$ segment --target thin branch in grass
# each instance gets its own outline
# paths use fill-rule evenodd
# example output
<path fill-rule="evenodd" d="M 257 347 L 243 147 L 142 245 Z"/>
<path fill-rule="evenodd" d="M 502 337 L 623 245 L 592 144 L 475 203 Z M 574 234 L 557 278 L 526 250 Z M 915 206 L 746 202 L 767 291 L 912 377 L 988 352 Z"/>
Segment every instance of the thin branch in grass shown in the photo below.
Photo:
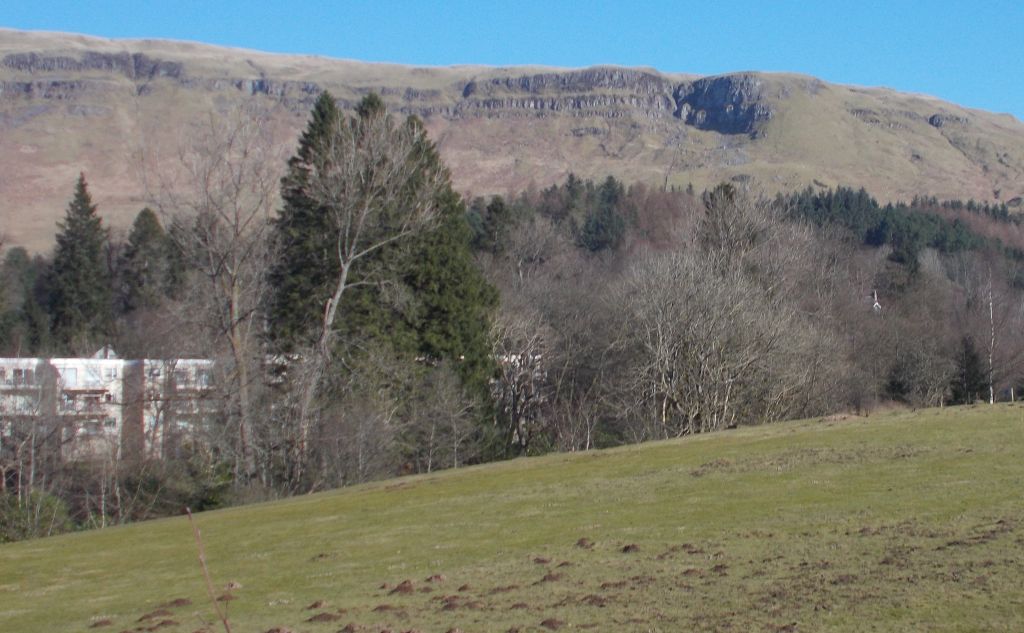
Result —
<path fill-rule="evenodd" d="M 188 517 L 198 549 L 198 557 L 206 584 L 208 595 L 218 617 L 223 624 L 226 633 L 232 633 L 226 610 L 222 609 L 220 604 L 217 599 L 209 573 L 205 558 L 205 554 L 200 532 L 198 527 L 189 508 L 186 506 L 185 511 Z"/>

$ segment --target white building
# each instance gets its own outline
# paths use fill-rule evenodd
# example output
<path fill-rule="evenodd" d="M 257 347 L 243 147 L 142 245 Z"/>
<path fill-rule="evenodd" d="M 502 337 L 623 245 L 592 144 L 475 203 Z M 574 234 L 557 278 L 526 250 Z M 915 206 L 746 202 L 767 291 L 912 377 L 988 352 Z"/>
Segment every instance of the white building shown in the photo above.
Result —
<path fill-rule="evenodd" d="M 45 444 L 58 449 L 61 459 L 81 459 L 94 456 L 117 457 L 129 456 L 164 457 L 176 449 L 182 437 L 198 430 L 212 409 L 213 361 L 204 359 L 130 360 L 120 359 L 108 346 L 89 358 L 0 358 L 0 450 L 13 450 L 17 442 L 28 433 L 47 435 Z"/>

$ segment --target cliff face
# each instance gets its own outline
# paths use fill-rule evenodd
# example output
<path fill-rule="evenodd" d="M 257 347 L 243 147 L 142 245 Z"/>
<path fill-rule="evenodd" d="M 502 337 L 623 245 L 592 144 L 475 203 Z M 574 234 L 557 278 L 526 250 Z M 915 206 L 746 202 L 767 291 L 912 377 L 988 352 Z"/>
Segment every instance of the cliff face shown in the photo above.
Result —
<path fill-rule="evenodd" d="M 86 51 L 77 58 L 66 56 L 48 56 L 34 52 L 9 54 L 4 57 L 2 65 L 16 71 L 32 74 L 54 72 L 75 72 L 98 71 L 106 73 L 119 73 L 131 79 L 152 79 L 156 77 L 164 77 L 179 78 L 183 72 L 183 63 L 153 59 L 142 53 L 131 54 L 127 52 L 114 54 Z"/>
<path fill-rule="evenodd" d="M 381 95 L 392 111 L 419 116 L 438 144 L 459 188 L 480 194 L 559 181 L 570 171 L 593 178 L 609 174 L 663 184 L 706 186 L 728 179 L 752 183 L 769 191 L 807 186 L 814 182 L 863 186 L 882 199 L 905 198 L 916 194 L 1010 200 L 1024 195 L 1024 126 L 1011 117 L 967 110 L 931 99 L 881 90 L 834 86 L 809 77 L 746 72 L 713 77 L 673 75 L 646 69 L 603 67 L 580 69 L 455 67 L 418 68 L 266 54 L 170 42 L 127 42 L 0 30 L 0 229 L 16 242 L 47 250 L 78 171 L 86 171 L 102 214 L 116 226 L 125 226 L 146 201 L 139 153 L 156 155 L 152 164 L 173 160 L 183 130 L 210 111 L 247 103 L 269 112 L 278 140 L 289 152 L 318 93 L 327 88 L 349 109 L 371 90 Z"/>
<path fill-rule="evenodd" d="M 750 74 L 677 82 L 651 72 L 620 68 L 593 68 L 573 71 L 499 76 L 466 82 L 456 93 L 460 96 L 450 100 L 451 90 L 383 86 L 375 90 L 389 101 L 397 101 L 402 112 L 422 117 L 515 119 L 565 113 L 574 116 L 660 118 L 674 116 L 697 128 L 728 134 L 746 134 L 754 132 L 757 123 L 771 118 L 772 109 L 760 100 L 760 79 Z M 6 54 L 0 65 L 32 79 L 0 82 L 0 95 L 72 101 L 85 92 L 103 90 L 109 75 L 119 75 L 137 84 L 136 93 L 146 95 L 148 83 L 161 78 L 183 88 L 211 92 L 234 91 L 246 96 L 262 95 L 282 99 L 295 112 L 307 112 L 318 94 L 332 82 L 293 81 L 261 77 L 190 77 L 182 62 L 155 59 L 142 53 L 83 53 L 79 58 L 31 53 Z M 57 75 L 76 75 L 92 73 L 85 79 L 45 78 Z M 350 108 L 357 99 L 340 99 L 342 105 Z M 369 88 L 354 91 L 365 95 Z"/>
<path fill-rule="evenodd" d="M 771 119 L 774 110 L 762 99 L 760 78 L 749 74 L 704 79 L 678 86 L 674 92 L 676 104 L 675 115 L 687 123 L 701 129 L 714 131 L 724 134 L 756 134 L 758 124 Z"/>

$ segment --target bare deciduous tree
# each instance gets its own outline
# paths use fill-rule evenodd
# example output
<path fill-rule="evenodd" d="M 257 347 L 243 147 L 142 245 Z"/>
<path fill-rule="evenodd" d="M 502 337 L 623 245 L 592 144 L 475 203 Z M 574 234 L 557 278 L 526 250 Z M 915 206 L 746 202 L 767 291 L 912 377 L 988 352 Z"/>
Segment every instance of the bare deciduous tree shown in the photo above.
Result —
<path fill-rule="evenodd" d="M 1024 368 L 1024 341 L 1013 334 L 1024 328 L 1024 298 L 1020 292 L 1006 281 L 1011 278 L 1012 272 L 1005 269 L 1005 262 L 999 258 L 969 255 L 958 258 L 952 271 L 953 277 L 963 289 L 952 310 L 954 321 L 961 332 L 975 335 L 983 344 L 989 403 L 995 402 L 998 392 L 1015 387 Z"/>
<path fill-rule="evenodd" d="M 627 366 L 619 397 L 625 415 L 640 423 L 637 437 L 666 437 L 715 430 L 736 424 L 780 420 L 806 406 L 808 392 L 822 376 L 819 332 L 807 321 L 802 320 L 789 296 L 797 281 L 791 264 L 800 258 L 789 253 L 800 241 L 784 242 L 776 212 L 766 202 L 722 186 L 706 197 L 704 214 L 693 241 L 667 253 L 642 255 L 627 275 L 614 300 L 621 314 L 620 352 Z"/>
<path fill-rule="evenodd" d="M 269 114 L 251 106 L 223 114 L 211 113 L 188 131 L 179 149 L 177 169 L 159 172 L 157 189 L 151 193 L 154 205 L 167 217 L 173 218 L 171 233 L 188 265 L 204 280 L 203 288 L 193 296 L 202 307 L 204 327 L 228 349 L 228 362 L 217 364 L 224 378 L 218 383 L 224 387 L 230 423 L 235 433 L 236 478 L 240 483 L 256 472 L 256 458 L 251 440 L 255 416 L 253 391 L 259 384 L 259 321 L 257 317 L 266 289 L 265 271 L 269 261 L 269 222 L 278 200 L 278 185 L 285 161 L 264 126 Z"/>
<path fill-rule="evenodd" d="M 493 328 L 494 354 L 498 363 L 498 375 L 492 385 L 492 393 L 500 420 L 504 446 L 523 453 L 529 450 L 532 440 L 542 429 L 544 421 L 544 407 L 548 404 L 549 388 L 545 363 L 549 362 L 548 355 L 551 334 L 544 325 L 539 314 L 528 306 L 520 305 L 507 310 L 496 319 Z"/>

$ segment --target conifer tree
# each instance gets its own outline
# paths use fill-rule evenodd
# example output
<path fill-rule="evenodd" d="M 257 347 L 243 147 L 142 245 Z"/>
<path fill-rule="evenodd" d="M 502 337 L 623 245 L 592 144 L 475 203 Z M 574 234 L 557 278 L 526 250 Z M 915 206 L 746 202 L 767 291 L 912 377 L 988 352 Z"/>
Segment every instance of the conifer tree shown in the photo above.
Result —
<path fill-rule="evenodd" d="M 963 336 L 955 361 L 955 373 L 950 386 L 952 404 L 973 404 L 987 388 L 985 372 L 982 362 L 971 336 Z"/>
<path fill-rule="evenodd" d="M 481 197 L 474 200 L 471 209 L 466 215 L 471 231 L 471 245 L 474 250 L 500 255 L 504 252 L 509 231 L 514 222 L 512 209 L 501 196 L 494 196 L 487 204 Z"/>
<path fill-rule="evenodd" d="M 312 165 L 317 155 L 325 151 L 332 135 L 343 120 L 332 95 L 325 90 L 315 102 L 307 128 L 300 137 L 298 151 L 289 161 L 287 175 L 282 179 L 281 192 L 284 206 L 274 223 L 274 238 L 278 256 L 271 268 L 269 278 L 273 292 L 268 308 L 271 336 L 279 347 L 286 350 L 309 339 L 323 306 L 324 289 L 330 283 L 331 259 L 328 213 L 309 193 Z"/>
<path fill-rule="evenodd" d="M 340 348 L 355 341 L 373 342 L 411 361 L 418 356 L 434 361 L 453 360 L 467 384 L 485 385 L 490 352 L 486 336 L 496 296 L 473 267 L 464 205 L 452 189 L 449 175 L 418 119 L 394 121 L 377 95 L 365 97 L 352 117 L 341 114 L 328 93 L 321 94 L 282 184 L 283 209 L 274 224 L 276 260 L 269 275 L 274 294 L 267 309 L 271 337 L 281 351 L 299 351 L 304 359 L 296 408 L 297 429 L 295 468 L 301 480 L 316 408 L 323 404 L 319 387 L 328 383 L 328 373 L 339 371 L 333 362 Z"/>
<path fill-rule="evenodd" d="M 68 207 L 63 221 L 58 223 L 57 244 L 47 286 L 54 338 L 67 352 L 84 353 L 94 346 L 101 344 L 104 336 L 108 335 L 112 320 L 110 275 L 104 252 L 108 236 L 89 194 L 84 174 L 80 174 L 73 198 Z"/>
<path fill-rule="evenodd" d="M 39 299 L 46 296 L 46 273 L 51 267 L 49 261 L 40 255 L 32 258 L 23 247 L 16 247 L 7 251 L 0 269 L 0 275 L 6 300 L 5 311 L 0 318 L 0 339 L 3 343 L 4 354 L 11 356 L 46 355 L 52 352 L 50 318 Z"/>
<path fill-rule="evenodd" d="M 375 214 L 361 219 L 365 237 L 353 252 L 372 248 L 348 270 L 343 307 L 345 316 L 332 325 L 342 338 L 381 339 L 396 351 L 439 359 L 472 359 L 468 374 L 479 374 L 488 361 L 488 315 L 496 304 L 496 294 L 473 265 L 470 243 L 472 238 L 461 199 L 454 191 L 438 154 L 416 120 L 373 139 L 375 121 L 388 116 L 381 98 L 371 93 L 356 107 L 356 116 L 347 120 L 338 110 L 330 94 L 324 92 L 317 101 L 282 184 L 283 209 L 275 223 L 278 258 L 270 273 L 275 295 L 269 309 L 272 335 L 284 349 L 311 342 L 345 262 L 338 262 L 338 234 L 356 211 L 329 207 L 336 205 L 382 204 Z M 405 154 L 386 155 L 387 160 L 415 163 L 414 171 L 398 170 L 405 178 L 376 184 L 389 192 L 362 191 L 360 182 L 334 182 L 336 198 L 311 193 L 319 187 L 312 179 L 323 179 L 325 158 L 348 142 L 353 153 L 382 151 L 371 146 L 375 143 L 406 144 Z M 409 220 L 401 217 L 410 202 L 429 208 L 429 218 L 419 220 L 418 230 L 408 231 Z M 411 300 L 398 302 L 382 296 L 384 284 L 392 291 L 397 282 Z M 385 161 L 367 163 L 367 169 L 390 169 Z M 361 157 L 336 155 L 330 158 L 358 161 Z M 383 203 L 370 198 L 379 195 Z"/>
<path fill-rule="evenodd" d="M 415 238 L 402 263 L 402 281 L 411 291 L 415 307 L 413 327 L 416 334 L 417 354 L 424 357 L 452 361 L 452 366 L 470 392 L 480 395 L 486 394 L 494 369 L 489 333 L 493 314 L 498 304 L 497 290 L 488 283 L 474 263 L 470 246 L 472 237 L 461 198 L 449 187 L 440 198 L 439 208 L 440 218 L 436 228 Z"/>
<path fill-rule="evenodd" d="M 179 281 L 173 243 L 154 212 L 148 208 L 143 208 L 136 217 L 129 235 L 127 244 L 119 264 L 121 309 L 125 312 L 158 305 L 163 298 L 171 294 Z"/>

